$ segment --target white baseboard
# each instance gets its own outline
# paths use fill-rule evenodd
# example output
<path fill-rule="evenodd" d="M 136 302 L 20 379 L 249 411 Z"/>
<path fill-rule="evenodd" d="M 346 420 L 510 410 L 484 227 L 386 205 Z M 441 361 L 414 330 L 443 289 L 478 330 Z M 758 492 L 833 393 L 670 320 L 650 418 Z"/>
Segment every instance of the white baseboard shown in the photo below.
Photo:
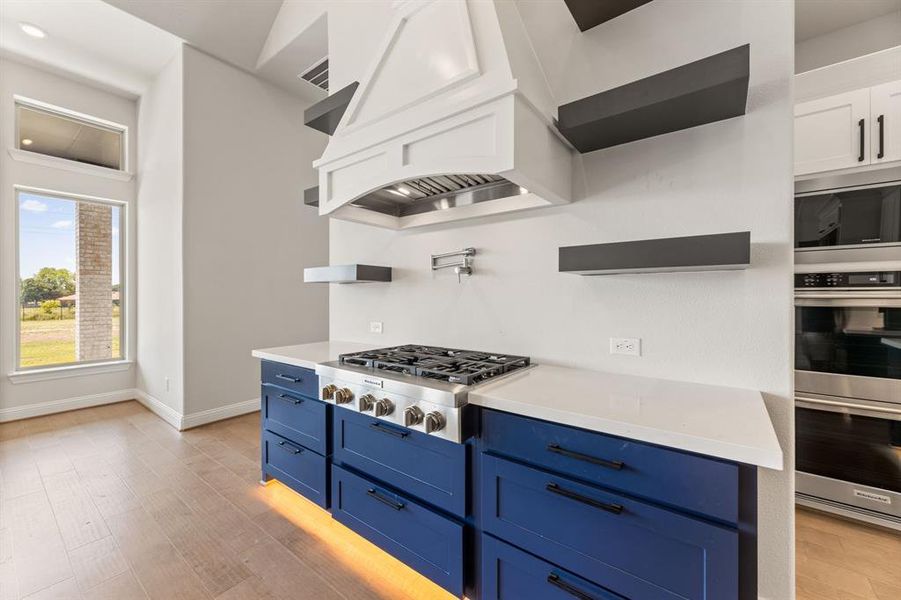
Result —
<path fill-rule="evenodd" d="M 135 389 L 124 389 L 111 392 L 87 395 L 15 407 L 0 409 L 0 422 L 7 422 L 97 406 L 130 400 L 138 398 Z"/>
<path fill-rule="evenodd" d="M 183 415 L 144 391 L 134 390 L 135 397 L 146 407 L 173 427 L 181 431 L 214 422 L 250 413 L 260 411 L 260 399 L 256 398 L 216 408 Z"/>
<path fill-rule="evenodd" d="M 136 399 L 147 408 L 173 427 L 179 430 L 182 429 L 181 425 L 184 418 L 182 414 L 167 405 L 144 391 L 136 388 L 134 392 Z"/>
<path fill-rule="evenodd" d="M 209 410 L 201 411 L 187 415 L 182 418 L 181 425 L 182 430 L 250 413 L 255 412 L 260 410 L 260 398 L 256 398 L 249 400 L 240 402 Z"/>

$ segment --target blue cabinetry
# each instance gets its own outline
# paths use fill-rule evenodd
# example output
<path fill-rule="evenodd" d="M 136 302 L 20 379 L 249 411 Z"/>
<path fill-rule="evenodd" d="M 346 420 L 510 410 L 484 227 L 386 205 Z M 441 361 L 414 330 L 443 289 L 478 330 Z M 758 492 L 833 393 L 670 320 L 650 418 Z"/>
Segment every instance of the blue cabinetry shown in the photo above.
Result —
<path fill-rule="evenodd" d="M 480 455 L 477 463 L 479 504 L 477 509 L 481 558 L 479 580 L 482 600 L 557 598 L 592 598 L 607 600 L 756 600 L 756 472 L 752 467 L 487 409 L 481 410 Z"/>
<path fill-rule="evenodd" d="M 467 446 L 401 427 L 342 408 L 336 408 L 334 414 L 334 461 L 352 467 L 450 513 L 463 519 L 467 513 L 467 470 L 466 466 Z"/>
<path fill-rule="evenodd" d="M 329 478 L 328 455 L 330 451 L 330 439 L 329 416 L 331 407 L 317 399 L 318 379 L 314 371 L 300 367 L 267 361 L 263 361 L 261 371 L 261 446 L 262 480 L 275 478 L 324 508 L 329 506 Z"/>
<path fill-rule="evenodd" d="M 457 596 L 463 594 L 463 551 L 464 525 L 453 519 L 443 516 L 413 499 L 390 488 L 344 469 L 337 465 L 332 465 L 332 511 L 333 517 Z"/>

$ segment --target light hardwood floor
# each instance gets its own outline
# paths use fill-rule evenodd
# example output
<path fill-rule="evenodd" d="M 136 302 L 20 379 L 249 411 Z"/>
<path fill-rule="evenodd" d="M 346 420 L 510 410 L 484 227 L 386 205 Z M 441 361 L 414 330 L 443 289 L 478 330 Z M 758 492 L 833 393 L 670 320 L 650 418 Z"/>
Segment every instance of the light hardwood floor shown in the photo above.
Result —
<path fill-rule="evenodd" d="M 0 600 L 105 600 L 154 599 L 281 600 L 334 599 L 449 600 L 446 593 L 331 519 L 329 515 L 277 483 L 259 486 L 259 415 L 253 414 L 179 433 L 135 402 L 129 402 L 0 425 Z M 901 537 L 893 533 L 853 524 L 809 511 L 798 511 L 798 600 L 901 600 Z"/>

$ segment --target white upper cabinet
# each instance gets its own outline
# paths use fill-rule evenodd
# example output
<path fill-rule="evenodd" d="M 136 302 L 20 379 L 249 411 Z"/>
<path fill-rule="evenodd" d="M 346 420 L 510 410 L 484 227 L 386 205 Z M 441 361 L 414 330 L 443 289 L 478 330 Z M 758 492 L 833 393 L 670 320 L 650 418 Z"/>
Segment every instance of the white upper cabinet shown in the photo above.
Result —
<path fill-rule="evenodd" d="M 850 92 L 797 104 L 795 108 L 794 133 L 795 137 L 794 154 L 795 175 L 842 169 L 868 164 L 870 157 L 870 147 L 866 139 L 870 114 L 870 89 L 862 89 Z"/>
<path fill-rule="evenodd" d="M 901 160 L 901 80 L 869 88 L 865 88 L 798 104 L 795 108 L 794 130 L 795 134 L 794 161 L 795 175 L 800 175 L 874 165 Z"/>
<path fill-rule="evenodd" d="M 870 88 L 871 114 L 871 155 L 873 163 L 901 160 L 901 80 Z"/>

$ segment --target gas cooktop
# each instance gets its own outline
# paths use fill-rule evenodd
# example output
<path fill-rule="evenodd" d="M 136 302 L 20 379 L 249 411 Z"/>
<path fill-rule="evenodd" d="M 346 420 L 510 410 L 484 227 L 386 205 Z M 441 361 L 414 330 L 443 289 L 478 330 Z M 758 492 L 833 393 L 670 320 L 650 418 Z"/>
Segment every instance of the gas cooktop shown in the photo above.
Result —
<path fill-rule="evenodd" d="M 344 365 L 368 368 L 386 373 L 393 373 L 464 385 L 473 385 L 518 369 L 526 367 L 531 363 L 529 357 L 410 344 L 340 355 L 337 363 Z"/>

